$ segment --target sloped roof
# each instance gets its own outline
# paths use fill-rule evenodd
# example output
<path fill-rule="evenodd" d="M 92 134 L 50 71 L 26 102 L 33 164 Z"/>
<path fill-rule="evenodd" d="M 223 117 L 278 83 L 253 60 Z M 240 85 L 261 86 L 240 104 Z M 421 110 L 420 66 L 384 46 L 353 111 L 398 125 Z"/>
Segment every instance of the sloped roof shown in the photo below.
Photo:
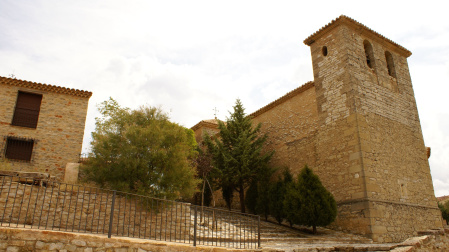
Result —
<path fill-rule="evenodd" d="M 312 87 L 314 87 L 314 81 L 310 81 L 298 87 L 287 93 L 281 97 L 263 107 L 249 115 L 251 117 L 256 117 L 275 107 L 293 97 L 307 90 Z"/>
<path fill-rule="evenodd" d="M 75 89 L 67 88 L 59 86 L 52 85 L 39 83 L 28 81 L 13 78 L 9 78 L 0 76 L 0 84 L 2 84 L 27 88 L 43 91 L 70 95 L 82 97 L 89 98 L 92 96 L 92 92 Z"/>
<path fill-rule="evenodd" d="M 195 131 L 196 130 L 202 127 L 214 128 L 218 128 L 218 120 L 216 119 L 209 119 L 207 120 L 203 120 L 198 123 L 192 127 L 190 128 Z"/>
<path fill-rule="evenodd" d="M 263 107 L 252 113 L 247 116 L 252 117 L 250 118 L 256 117 L 277 106 L 288 100 L 293 97 L 307 90 L 312 87 L 314 87 L 314 82 L 310 81 L 298 87 L 291 91 L 290 91 L 281 97 Z M 216 119 L 210 119 L 208 120 L 203 120 L 198 123 L 192 127 L 190 128 L 194 131 L 202 127 L 214 128 L 218 128 L 218 120 Z"/>
<path fill-rule="evenodd" d="M 341 16 L 332 21 L 314 33 L 304 40 L 304 44 L 309 45 L 309 46 L 325 34 L 336 27 L 341 24 L 345 24 L 351 26 L 356 29 L 367 34 L 371 34 L 371 37 L 376 38 L 382 41 L 385 41 L 391 45 L 395 47 L 396 50 L 404 56 L 408 57 L 412 54 L 410 51 L 389 39 L 380 34 L 376 32 L 359 22 L 344 15 Z"/>

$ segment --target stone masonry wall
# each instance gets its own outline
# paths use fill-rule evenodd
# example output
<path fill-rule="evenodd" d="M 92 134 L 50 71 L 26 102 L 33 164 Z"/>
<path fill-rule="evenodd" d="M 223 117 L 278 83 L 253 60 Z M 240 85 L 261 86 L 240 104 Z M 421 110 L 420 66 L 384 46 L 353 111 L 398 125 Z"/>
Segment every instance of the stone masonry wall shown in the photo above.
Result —
<path fill-rule="evenodd" d="M 266 110 L 265 107 L 261 109 L 262 113 L 258 111 L 252 114 L 255 116 L 252 118 L 254 125 L 262 123 L 261 133 L 267 133 L 268 137 L 265 148 L 268 150 L 276 150 L 271 162 L 274 167 L 289 167 L 293 174 L 298 174 L 305 164 L 313 167 L 315 164 L 315 149 L 314 138 L 317 128 L 317 115 L 315 95 L 315 89 L 312 83 L 308 83 L 303 86 L 291 92 L 297 92 L 296 96 L 288 97 L 282 97 L 278 100 L 284 100 L 272 108 Z"/>
<path fill-rule="evenodd" d="M 432 183 L 415 100 L 406 58 L 367 37 L 351 35 L 355 42 L 348 45 L 349 49 L 355 53 L 348 58 L 348 63 L 353 67 L 355 91 L 356 95 L 355 100 L 357 104 L 359 130 L 362 138 L 363 160 L 367 182 L 368 197 L 372 198 L 420 204 L 435 208 L 436 206 Z M 374 48 L 375 68 L 370 70 L 362 57 L 356 55 L 363 55 L 363 40 L 370 40 Z M 388 74 L 385 57 L 385 51 L 390 51 L 393 56 L 396 73 L 396 79 Z M 393 82 L 394 88 L 387 84 Z"/>
<path fill-rule="evenodd" d="M 27 251 L 40 252 L 49 251 L 72 252 L 90 252 L 94 251 L 117 252 L 172 252 L 185 252 L 198 251 L 221 252 L 227 251 L 231 252 L 236 251 L 245 251 L 240 249 L 223 248 L 215 247 L 199 246 L 193 247 L 192 245 L 167 242 L 161 242 L 143 239 L 131 238 L 125 238 L 113 237 L 109 239 L 105 235 L 83 234 L 72 233 L 56 231 L 48 231 L 32 229 L 14 228 L 0 227 L 0 252 L 8 251 L 9 252 L 19 252 Z M 248 251 L 259 251 L 261 250 L 249 249 Z"/>
<path fill-rule="evenodd" d="M 159 252 L 170 251 L 172 252 L 183 251 L 187 252 L 192 251 L 208 251 L 213 252 L 236 251 L 258 251 L 275 252 L 292 251 L 292 248 L 285 248 L 281 242 L 278 248 L 255 248 L 239 249 L 199 246 L 194 247 L 190 245 L 165 242 L 160 242 L 142 239 L 113 237 L 108 239 L 105 235 L 82 234 L 54 231 L 48 231 L 31 229 L 0 227 L 0 252 L 44 251 L 77 252 L 105 251 L 110 252 L 148 252 L 146 251 Z M 447 251 L 449 247 L 449 229 L 438 231 L 429 231 L 420 233 L 420 237 L 412 237 L 399 244 L 390 243 L 389 246 L 378 247 L 374 244 L 365 245 L 357 244 L 345 244 L 342 246 L 324 246 L 320 243 L 318 246 L 299 244 L 293 251 L 378 251 L 407 252 L 434 252 Z"/>
<path fill-rule="evenodd" d="M 419 205 L 407 204 L 398 204 L 394 202 L 389 202 L 376 201 L 369 203 L 372 204 L 369 217 L 374 219 L 374 224 L 372 227 L 373 239 L 379 242 L 394 242 L 403 241 L 409 237 L 416 236 L 422 231 L 433 229 L 437 229 L 442 226 L 441 217 L 441 213 L 439 209 L 430 209 Z"/>
<path fill-rule="evenodd" d="M 375 241 L 386 242 L 397 242 L 416 234 L 421 230 L 436 228 L 442 228 L 441 216 L 437 207 L 421 128 L 407 61 L 411 53 L 406 49 L 352 19 L 342 16 L 308 37 L 304 42 L 310 47 L 311 51 L 314 79 L 313 83 L 306 83 L 300 93 L 296 89 L 250 115 L 255 123 L 262 123 L 262 132 L 268 134 L 267 150 L 276 150 L 271 163 L 276 167 L 288 166 L 296 175 L 307 163 L 320 178 L 323 184 L 334 196 L 338 204 L 338 216 L 335 226 L 341 229 L 369 236 Z"/>
<path fill-rule="evenodd" d="M 310 45 L 311 49 L 317 97 L 318 114 L 317 153 L 317 167 L 314 171 L 319 175 L 325 185 L 334 195 L 339 204 L 339 217 L 337 221 L 341 228 L 351 229 L 370 236 L 375 241 L 392 241 L 396 242 L 417 234 L 419 230 L 442 227 L 441 217 L 437 208 L 418 115 L 405 54 L 396 46 L 373 34 L 349 23 L 343 23 L 324 33 Z M 390 76 L 387 69 L 385 51 L 389 51 L 393 55 L 396 77 Z M 368 67 L 364 44 L 367 40 L 373 46 L 372 68 Z M 412 218 L 398 217 L 397 212 L 412 216 Z M 325 46 L 327 55 L 323 53 Z"/>
<path fill-rule="evenodd" d="M 353 171 L 361 171 L 362 161 L 357 154 L 360 150 L 359 133 L 357 129 L 357 116 L 355 112 L 354 104 L 351 100 L 354 94 L 352 88 L 349 84 L 350 76 L 346 69 L 347 50 L 345 46 L 348 42 L 344 34 L 345 27 L 339 26 L 331 33 L 327 33 L 311 45 L 311 50 L 315 84 L 319 127 L 316 139 L 317 165 L 314 170 L 319 176 L 323 183 L 333 194 L 337 202 L 356 199 L 365 197 L 365 181 L 364 174 L 359 172 L 356 176 Z M 323 46 L 327 46 L 327 55 L 322 55 Z"/>
<path fill-rule="evenodd" d="M 31 162 L 11 162 L 14 170 L 25 171 L 33 171 L 46 172 L 60 180 L 64 179 L 64 169 L 67 163 L 77 163 L 81 152 L 87 108 L 89 98 L 65 94 L 49 92 L 0 83 L 0 137 L 1 135 L 0 143 L 1 157 L 3 157 L 6 140 L 3 136 L 10 136 L 31 138 L 35 140 Z M 19 91 L 42 94 L 42 99 L 37 127 L 36 129 L 29 128 L 11 125 L 17 97 Z"/>
<path fill-rule="evenodd" d="M 110 226 L 113 192 L 94 188 L 50 182 L 41 186 L 28 184 L 23 181 L 19 183 L 15 178 L 7 177 L 0 177 L 0 226 L 16 227 L 86 233 L 107 234 L 110 227 L 113 236 L 132 237 L 186 243 L 192 243 L 195 229 L 195 207 L 191 207 L 191 203 L 183 203 L 116 192 L 111 226 Z M 231 247 L 254 247 L 257 243 L 257 218 L 215 209 L 196 207 L 197 224 L 196 229 L 197 245 L 225 245 Z"/>

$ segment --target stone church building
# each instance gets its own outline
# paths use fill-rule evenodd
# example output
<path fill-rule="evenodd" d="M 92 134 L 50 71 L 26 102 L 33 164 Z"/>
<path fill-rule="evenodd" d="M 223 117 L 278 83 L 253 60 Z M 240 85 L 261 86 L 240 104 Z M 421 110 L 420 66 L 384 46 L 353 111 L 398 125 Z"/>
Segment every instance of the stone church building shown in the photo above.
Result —
<path fill-rule="evenodd" d="M 408 65 L 407 58 L 412 54 L 408 50 L 351 18 L 341 16 L 304 40 L 311 50 L 314 80 L 299 87 L 251 114 L 254 123 L 262 123 L 262 132 L 268 133 L 267 148 L 276 151 L 271 163 L 276 166 L 288 166 L 296 175 L 307 163 L 322 180 L 324 186 L 333 193 L 338 205 L 338 216 L 333 225 L 340 229 L 368 236 L 378 242 L 399 242 L 421 231 L 442 227 L 442 220 L 435 196 Z M 219 131 L 215 120 L 205 120 L 192 127 L 199 143 L 205 131 L 210 133 Z"/>
<path fill-rule="evenodd" d="M 89 98 L 93 94 L 90 92 L 10 78 L 0 77 L 0 161 L 5 158 L 12 166 L 13 170 L 18 171 L 47 173 L 58 180 L 64 180 L 68 182 L 73 182 L 65 178 L 67 167 L 70 171 L 72 166 L 77 166 L 82 147 L 85 123 Z"/>

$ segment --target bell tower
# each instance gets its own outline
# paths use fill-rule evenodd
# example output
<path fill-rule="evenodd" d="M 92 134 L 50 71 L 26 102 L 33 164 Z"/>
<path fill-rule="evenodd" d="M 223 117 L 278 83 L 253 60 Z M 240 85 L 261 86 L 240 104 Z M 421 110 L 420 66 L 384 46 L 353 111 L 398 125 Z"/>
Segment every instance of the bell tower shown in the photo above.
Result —
<path fill-rule="evenodd" d="M 334 194 L 338 204 L 338 216 L 335 224 L 344 229 L 364 234 L 379 242 L 394 242 L 401 241 L 420 231 L 442 227 L 441 217 L 434 194 L 433 186 L 407 61 L 411 52 L 354 20 L 345 16 L 341 16 L 309 37 L 303 42 L 311 48 L 318 117 L 318 129 L 316 139 L 317 162 L 315 171 L 329 190 Z"/>

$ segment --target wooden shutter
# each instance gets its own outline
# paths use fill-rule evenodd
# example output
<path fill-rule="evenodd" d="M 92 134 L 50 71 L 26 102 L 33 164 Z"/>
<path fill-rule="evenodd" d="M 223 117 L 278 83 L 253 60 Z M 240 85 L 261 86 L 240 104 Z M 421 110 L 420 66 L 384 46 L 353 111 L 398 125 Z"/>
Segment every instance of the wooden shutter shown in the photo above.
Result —
<path fill-rule="evenodd" d="M 25 140 L 13 138 L 8 137 L 6 147 L 5 156 L 7 159 L 18 160 L 27 161 L 31 161 L 32 152 L 34 143 L 34 140 Z"/>
<path fill-rule="evenodd" d="M 38 120 L 40 108 L 42 97 L 43 96 L 39 94 L 27 93 L 19 91 L 13 118 L 12 125 L 27 127 L 32 128 L 36 128 Z"/>

